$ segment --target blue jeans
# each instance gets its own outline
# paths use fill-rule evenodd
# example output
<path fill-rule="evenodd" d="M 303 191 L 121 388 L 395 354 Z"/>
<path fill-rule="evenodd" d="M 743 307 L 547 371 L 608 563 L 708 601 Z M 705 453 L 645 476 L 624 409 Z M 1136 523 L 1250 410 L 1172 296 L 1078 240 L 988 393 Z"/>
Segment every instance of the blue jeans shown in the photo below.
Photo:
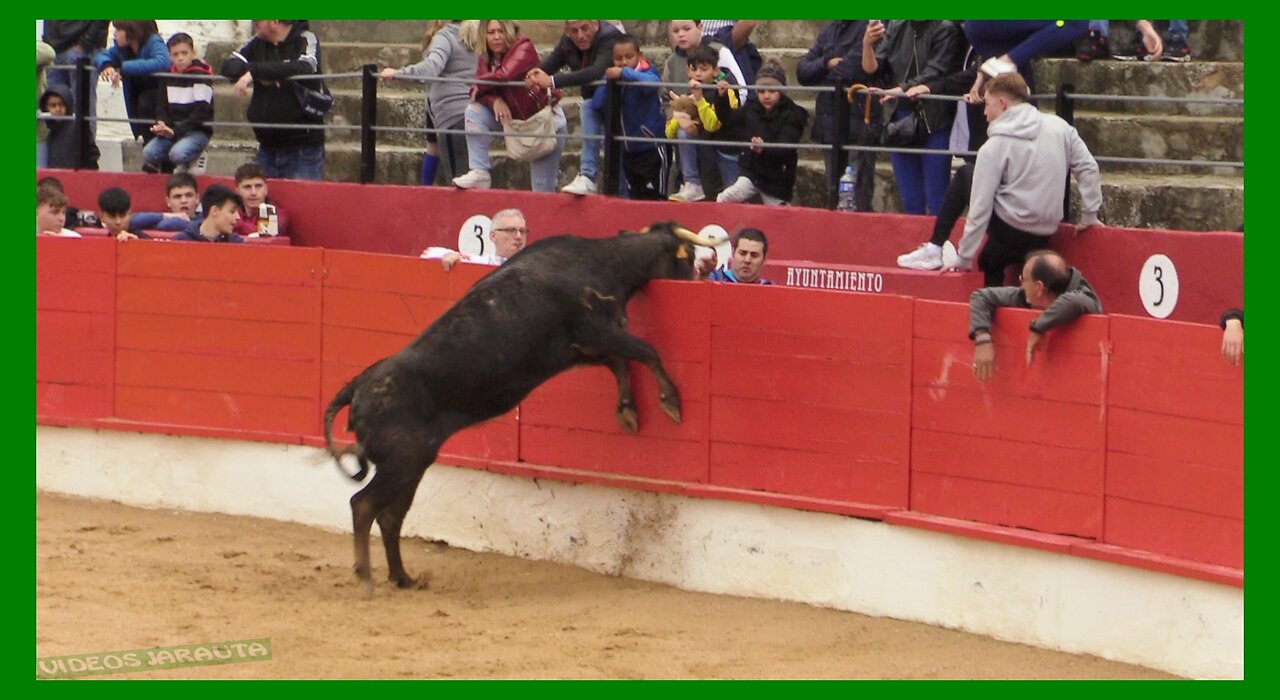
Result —
<path fill-rule="evenodd" d="M 295 148 L 273 148 L 259 147 L 256 158 L 257 163 L 262 167 L 267 178 L 279 178 L 305 180 L 322 180 L 325 154 L 325 145 Z"/>
<path fill-rule="evenodd" d="M 157 136 L 149 143 L 145 147 L 143 151 L 144 162 L 159 168 L 171 164 L 175 166 L 190 166 L 197 160 L 208 144 L 210 136 L 203 131 L 195 130 L 188 133 L 179 139 L 175 139 Z"/>
<path fill-rule="evenodd" d="M 484 132 L 502 132 L 501 124 L 495 118 L 491 109 L 477 102 L 473 102 L 467 105 L 465 116 L 465 124 L 469 165 L 470 169 L 489 171 L 491 167 L 489 151 L 493 134 Z M 557 139 L 556 147 L 552 152 L 530 163 L 532 187 L 533 192 L 555 192 L 557 186 L 560 160 L 564 147 L 564 140 Z M 557 134 L 568 135 L 567 122 L 562 109 L 558 106 L 553 109 L 554 121 Z"/>
<path fill-rule="evenodd" d="M 950 170 L 951 156 L 941 154 L 895 153 L 890 154 L 895 180 L 899 190 L 904 213 L 936 215 L 940 210 L 951 176 Z M 951 129 L 930 134 L 922 147 L 929 149 L 947 150 Z"/>
<path fill-rule="evenodd" d="M 993 21 L 967 20 L 964 24 L 964 32 L 975 51 L 985 59 L 1007 54 L 1025 78 L 1032 59 L 1069 47 L 1088 32 L 1090 21 L 1082 20 L 1055 21 L 1051 20 L 1005 20 Z"/>
<path fill-rule="evenodd" d="M 721 175 L 722 186 L 726 188 L 732 185 L 738 178 L 740 174 L 738 155 L 721 153 L 713 145 L 682 143 L 677 145 L 678 159 L 683 182 L 702 184 L 698 164 L 700 159 L 709 163 L 715 163 Z M 689 135 L 681 128 L 677 133 L 677 140 L 700 138 Z"/>
<path fill-rule="evenodd" d="M 582 143 L 579 173 L 594 180 L 599 168 L 600 154 L 603 141 L 599 140 L 584 139 Z M 581 106 L 580 117 L 584 136 L 604 136 L 604 117 L 603 112 L 592 108 L 585 98 Z M 607 89 L 601 86 L 596 89 Z"/>
<path fill-rule="evenodd" d="M 1188 32 L 1187 20 L 1169 20 L 1169 25 L 1167 35 L 1171 37 L 1181 37 L 1185 42 Z M 1097 32 L 1105 37 L 1109 35 L 1109 20 L 1089 20 L 1089 30 Z"/>

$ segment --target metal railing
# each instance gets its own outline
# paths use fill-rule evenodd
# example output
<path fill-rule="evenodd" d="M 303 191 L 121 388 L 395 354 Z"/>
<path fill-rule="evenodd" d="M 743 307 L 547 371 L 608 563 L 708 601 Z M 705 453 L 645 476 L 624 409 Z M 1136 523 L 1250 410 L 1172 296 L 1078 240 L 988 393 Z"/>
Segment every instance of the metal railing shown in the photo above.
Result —
<path fill-rule="evenodd" d="M 830 143 L 766 144 L 716 139 L 672 139 L 623 135 L 621 123 L 621 99 L 623 87 L 663 88 L 688 90 L 688 83 L 642 82 L 603 80 L 588 84 L 606 91 L 603 135 L 553 134 L 544 137 L 568 141 L 603 142 L 604 194 L 614 195 L 618 193 L 621 150 L 625 143 L 712 145 L 722 148 L 753 148 L 804 150 L 829 152 L 832 166 L 828 172 L 828 207 L 836 207 L 838 177 L 845 169 L 851 153 L 909 153 L 965 157 L 975 155 L 975 151 L 910 147 L 891 147 L 868 143 L 851 143 L 849 129 L 853 94 L 866 95 L 872 102 L 886 94 L 881 90 L 859 86 L 786 86 L 787 93 L 826 93 L 834 96 Z M 377 125 L 378 66 L 366 63 L 359 72 L 351 72 L 296 76 L 289 80 L 361 79 L 361 112 L 359 125 L 327 124 L 293 124 L 205 121 L 211 127 L 251 127 L 360 132 L 360 183 L 373 183 L 376 177 L 377 137 L 379 133 L 428 133 L 440 135 L 475 135 L 482 132 L 494 137 L 503 136 L 503 131 L 478 132 L 474 130 Z M 1075 93 L 1073 84 L 1063 83 L 1053 95 L 1031 95 L 1033 101 L 1053 100 L 1055 114 L 1074 125 L 1076 103 L 1092 101 L 1215 105 L 1220 107 L 1243 108 L 1243 98 L 1166 97 Z M 1243 169 L 1243 161 L 1217 161 L 1095 156 L 1100 163 Z M 76 110 L 71 117 L 44 117 L 53 120 L 72 120 L 76 125 L 76 146 L 79 153 L 87 147 L 91 122 L 123 122 L 133 124 L 153 124 L 150 119 L 90 117 L 85 110 Z M 491 81 L 466 78 L 432 77 L 405 75 L 393 79 L 409 82 L 505 86 L 524 86 L 522 81 Z M 80 57 L 74 67 L 56 64 L 52 69 L 81 71 L 92 80 L 97 80 L 87 57 Z M 89 103 L 89 80 L 74 81 L 76 105 Z M 179 77 L 229 83 L 223 76 L 195 76 L 188 74 L 156 73 L 155 77 Z M 963 102 L 964 97 L 928 94 L 915 96 L 915 100 Z M 867 124 L 878 124 L 878 103 L 869 108 L 872 118 L 863 117 Z M 710 83 L 702 88 L 713 96 L 718 88 Z M 762 86 L 748 85 L 732 89 L 753 90 Z M 874 135 L 876 129 L 868 129 L 862 138 Z"/>

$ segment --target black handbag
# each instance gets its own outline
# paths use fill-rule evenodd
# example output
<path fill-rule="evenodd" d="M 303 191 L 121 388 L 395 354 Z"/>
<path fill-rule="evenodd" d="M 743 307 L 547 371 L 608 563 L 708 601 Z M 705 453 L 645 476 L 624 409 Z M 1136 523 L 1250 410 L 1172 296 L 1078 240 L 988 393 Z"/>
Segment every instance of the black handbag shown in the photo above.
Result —
<path fill-rule="evenodd" d="M 333 97 L 329 90 L 320 81 L 314 81 L 319 89 L 311 87 L 312 81 L 301 81 L 295 80 L 291 82 L 300 107 L 307 119 L 322 124 L 333 103 Z"/>
<path fill-rule="evenodd" d="M 907 147 L 918 146 L 927 140 L 928 132 L 925 120 L 921 114 L 919 108 L 915 108 L 907 115 L 889 123 L 884 129 L 881 135 L 881 144 L 886 147 Z"/>

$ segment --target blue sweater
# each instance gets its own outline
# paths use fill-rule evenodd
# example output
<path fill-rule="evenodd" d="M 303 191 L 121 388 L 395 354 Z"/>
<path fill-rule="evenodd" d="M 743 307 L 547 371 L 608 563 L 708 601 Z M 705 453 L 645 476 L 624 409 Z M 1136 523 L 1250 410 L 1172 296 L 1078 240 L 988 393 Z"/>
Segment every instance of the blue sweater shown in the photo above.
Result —
<path fill-rule="evenodd" d="M 624 86 L 622 90 L 622 127 L 625 136 L 642 137 L 662 137 L 664 133 L 664 121 L 657 87 L 639 86 Z M 660 83 L 660 76 L 657 68 L 643 59 L 636 69 L 624 68 L 620 80 L 625 81 Z M 624 152 L 641 153 L 657 148 L 655 143 L 623 141 Z M 608 90 L 599 89 L 591 96 L 590 107 L 603 113 Z"/>
<path fill-rule="evenodd" d="M 94 69 L 99 72 L 109 65 L 114 67 L 122 74 L 123 94 L 127 113 L 130 118 L 154 118 L 154 114 L 138 115 L 136 109 L 139 96 L 145 91 L 159 88 L 159 79 L 150 75 L 159 72 L 167 72 L 172 65 L 165 41 L 157 34 L 151 34 L 135 54 L 130 48 L 114 45 L 97 53 L 93 58 Z M 135 137 L 140 136 L 151 128 L 149 124 L 130 124 Z"/>

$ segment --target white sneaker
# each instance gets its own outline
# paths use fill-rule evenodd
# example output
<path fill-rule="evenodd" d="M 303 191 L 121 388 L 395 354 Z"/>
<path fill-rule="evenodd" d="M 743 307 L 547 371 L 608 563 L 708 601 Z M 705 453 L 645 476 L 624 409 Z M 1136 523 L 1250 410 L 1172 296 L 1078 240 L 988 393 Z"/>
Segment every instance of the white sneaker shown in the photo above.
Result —
<path fill-rule="evenodd" d="M 1017 72 L 1016 65 L 1011 61 L 997 57 L 993 57 L 988 59 L 981 65 L 980 70 L 987 75 L 992 78 L 996 77 L 1002 74 Z"/>
<path fill-rule="evenodd" d="M 717 196 L 716 201 L 723 203 L 731 203 L 744 202 L 756 195 L 758 191 L 753 182 L 747 176 L 740 176 L 732 185 L 726 188 Z"/>
<path fill-rule="evenodd" d="M 489 171 L 477 169 L 473 169 L 463 175 L 455 178 L 452 181 L 455 186 L 461 189 L 489 189 L 491 186 L 491 177 Z"/>
<path fill-rule="evenodd" d="M 206 173 L 208 160 L 207 153 L 202 152 L 195 162 L 189 166 L 187 173 L 194 175 L 202 175 Z"/>
<path fill-rule="evenodd" d="M 580 195 L 597 194 L 597 189 L 594 180 L 584 175 L 579 174 L 567 185 L 559 190 L 563 193 L 567 193 L 575 195 Z"/>
<path fill-rule="evenodd" d="M 912 252 L 898 257 L 897 261 L 898 267 L 917 270 L 935 270 L 943 268 L 943 248 L 928 241 Z"/>
<path fill-rule="evenodd" d="M 959 259 L 958 252 L 955 247 L 950 241 L 946 241 L 942 248 L 942 265 L 943 269 L 948 269 L 956 267 Z"/>
<path fill-rule="evenodd" d="M 672 201 L 695 202 L 705 200 L 705 195 L 703 189 L 700 183 L 695 183 L 685 182 L 677 193 L 668 198 Z"/>

